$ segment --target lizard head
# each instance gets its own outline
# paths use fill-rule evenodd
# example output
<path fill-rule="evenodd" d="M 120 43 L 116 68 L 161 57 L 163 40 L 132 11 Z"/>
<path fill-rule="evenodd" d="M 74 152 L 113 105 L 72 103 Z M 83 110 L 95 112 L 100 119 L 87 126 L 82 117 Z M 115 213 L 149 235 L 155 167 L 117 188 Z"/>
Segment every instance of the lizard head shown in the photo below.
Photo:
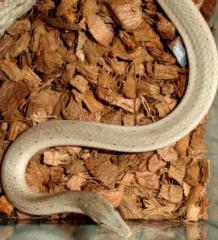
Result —
<path fill-rule="evenodd" d="M 87 215 L 94 221 L 98 224 L 118 234 L 123 237 L 128 237 L 131 235 L 131 231 L 128 226 L 119 214 L 107 200 L 96 193 L 87 193 L 86 191 L 87 196 L 86 197 L 86 201 L 80 201 L 80 207 L 83 213 Z"/>

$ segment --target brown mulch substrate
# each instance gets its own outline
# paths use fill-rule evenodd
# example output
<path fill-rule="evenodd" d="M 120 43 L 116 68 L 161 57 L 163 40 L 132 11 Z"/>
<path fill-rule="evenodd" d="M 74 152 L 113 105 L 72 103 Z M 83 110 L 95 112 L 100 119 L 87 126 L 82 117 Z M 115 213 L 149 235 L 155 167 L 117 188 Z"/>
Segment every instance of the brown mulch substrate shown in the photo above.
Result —
<path fill-rule="evenodd" d="M 0 40 L 0 160 L 5 152 L 18 135 L 32 126 L 49 120 L 60 119 L 92 121 L 130 126 L 150 124 L 168 115 L 179 103 L 185 92 L 188 78 L 188 68 L 179 66 L 171 50 L 175 41 L 181 41 L 175 28 L 153 0 L 110 0 L 106 3 L 102 0 L 61 0 L 59 4 L 52 0 L 40 0 L 28 14 L 11 26 Z M 98 192 L 110 201 L 125 219 L 196 221 L 207 218 L 207 210 L 208 204 L 206 186 L 209 176 L 209 162 L 203 155 L 208 150 L 203 142 L 205 119 L 194 131 L 173 145 L 154 151 L 130 154 L 76 147 L 57 147 L 45 150 L 43 154 L 36 155 L 31 161 L 27 169 L 26 178 L 29 184 L 35 191 L 52 192 L 81 190 Z M 0 187 L 0 212 L 6 215 L 8 219 L 28 219 L 33 218 L 14 209 L 7 200 Z M 195 1 L 202 9 L 207 19 L 211 18 L 214 1 Z M 66 217 L 63 213 L 60 217 Z"/>

